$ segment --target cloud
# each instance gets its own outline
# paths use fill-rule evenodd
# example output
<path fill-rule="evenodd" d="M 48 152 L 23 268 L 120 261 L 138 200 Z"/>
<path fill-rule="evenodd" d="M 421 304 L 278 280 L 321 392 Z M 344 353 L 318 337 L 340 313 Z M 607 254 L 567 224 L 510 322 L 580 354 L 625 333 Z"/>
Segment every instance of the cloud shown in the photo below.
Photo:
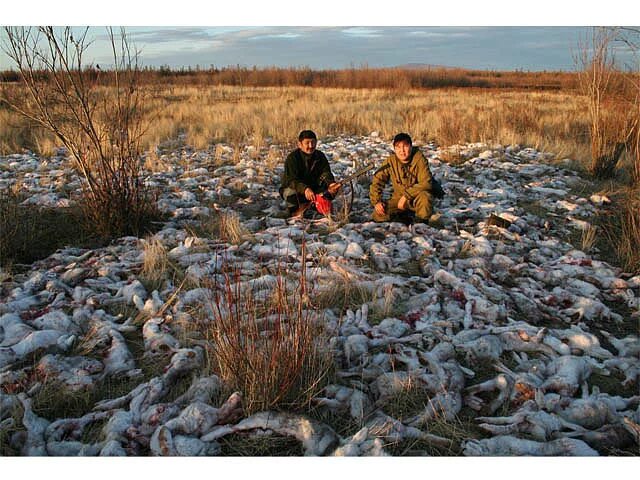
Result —
<path fill-rule="evenodd" d="M 164 44 L 179 41 L 188 41 L 209 40 L 211 36 L 207 29 L 202 27 L 161 27 L 147 30 L 134 27 L 126 27 L 125 29 L 128 37 L 135 42 L 143 42 L 146 44 Z M 107 33 L 96 35 L 96 40 L 101 41 L 107 41 L 109 38 Z M 119 35 L 119 29 L 114 27 L 114 33 Z"/>
<path fill-rule="evenodd" d="M 408 37 L 409 36 L 425 38 L 449 38 L 456 37 L 460 38 L 465 37 L 470 37 L 473 35 L 468 32 L 446 32 L 426 31 L 420 30 L 418 31 L 413 31 L 407 32 Z"/>
<path fill-rule="evenodd" d="M 341 30 L 343 34 L 353 37 L 359 37 L 370 38 L 381 37 L 382 35 L 381 31 L 369 28 L 363 27 L 352 27 L 345 29 Z"/>
<path fill-rule="evenodd" d="M 268 39 L 291 39 L 298 38 L 302 35 L 299 33 L 283 33 L 281 34 L 270 34 L 253 36 L 248 38 L 249 41 L 263 40 Z"/>

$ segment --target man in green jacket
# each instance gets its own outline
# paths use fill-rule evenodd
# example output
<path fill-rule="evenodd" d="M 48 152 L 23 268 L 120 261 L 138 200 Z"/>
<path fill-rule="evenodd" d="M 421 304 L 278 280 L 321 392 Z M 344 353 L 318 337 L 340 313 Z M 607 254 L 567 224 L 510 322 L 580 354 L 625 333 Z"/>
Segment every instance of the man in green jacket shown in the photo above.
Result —
<path fill-rule="evenodd" d="M 370 189 L 370 198 L 374 211 L 372 215 L 374 221 L 379 222 L 401 220 L 409 212 L 415 212 L 415 221 L 419 222 L 428 223 L 432 210 L 432 177 L 427 160 L 418 148 L 412 146 L 412 138 L 406 133 L 400 133 L 395 136 L 393 141 L 394 153 L 384 160 L 380 168 L 375 172 Z M 385 203 L 382 198 L 382 193 L 389 180 L 391 180 L 393 190 L 391 198 Z"/>
<path fill-rule="evenodd" d="M 340 184 L 336 183 L 326 156 L 321 151 L 316 150 L 317 142 L 316 134 L 310 130 L 303 130 L 298 137 L 298 148 L 289 154 L 285 161 L 285 167 L 279 192 L 281 196 L 287 202 L 289 216 L 300 216 L 315 201 L 317 196 L 327 192 L 329 197 L 335 195 L 340 188 Z"/>

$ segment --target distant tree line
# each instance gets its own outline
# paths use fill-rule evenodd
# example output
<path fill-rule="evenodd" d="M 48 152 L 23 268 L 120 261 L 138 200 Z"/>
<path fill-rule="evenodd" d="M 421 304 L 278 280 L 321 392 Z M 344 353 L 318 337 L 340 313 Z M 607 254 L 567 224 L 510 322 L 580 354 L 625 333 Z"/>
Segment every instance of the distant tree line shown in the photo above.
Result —
<path fill-rule="evenodd" d="M 396 89 L 419 88 L 484 88 L 554 90 L 576 89 L 577 85 L 577 74 L 573 72 L 559 71 L 541 71 L 537 72 L 515 71 L 470 70 L 458 68 L 432 67 L 418 68 L 374 68 L 364 67 L 332 70 L 316 70 L 306 67 L 287 68 L 273 67 L 260 68 L 254 67 L 231 66 L 220 68 L 213 66 L 205 68 L 198 66 L 193 67 L 173 68 L 166 65 L 158 67 L 145 67 L 140 70 L 140 84 L 213 85 L 226 85 L 255 87 L 282 86 L 294 86 L 344 88 L 377 88 Z M 107 85 L 112 84 L 114 72 L 106 68 L 92 65 L 86 68 L 84 74 L 93 81 Z M 0 71 L 0 82 L 20 82 L 19 73 L 13 70 Z M 44 77 L 50 74 L 46 72 L 37 72 Z"/>

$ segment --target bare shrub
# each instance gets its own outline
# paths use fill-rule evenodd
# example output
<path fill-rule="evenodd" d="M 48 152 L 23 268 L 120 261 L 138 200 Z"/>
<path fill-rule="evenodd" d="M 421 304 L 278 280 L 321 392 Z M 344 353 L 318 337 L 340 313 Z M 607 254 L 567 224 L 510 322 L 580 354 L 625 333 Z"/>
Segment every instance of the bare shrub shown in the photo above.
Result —
<path fill-rule="evenodd" d="M 624 74 L 617 68 L 612 46 L 618 33 L 615 28 L 594 27 L 588 41 L 580 47 L 581 51 L 578 60 L 580 87 L 587 99 L 591 148 L 591 164 L 589 170 L 597 178 L 609 178 L 613 176 L 621 156 L 630 140 L 634 128 L 633 125 L 636 120 L 631 110 L 631 116 L 625 101 Z"/>
<path fill-rule="evenodd" d="M 276 408 L 301 409 L 309 405 L 311 398 L 318 394 L 326 384 L 328 375 L 332 372 L 332 358 L 327 338 L 321 329 L 317 311 L 307 309 L 306 276 L 302 272 L 294 282 L 288 279 L 284 271 L 276 274 L 273 295 L 261 300 L 256 291 L 240 281 L 240 273 L 236 270 L 225 272 L 223 283 L 216 288 L 212 286 L 213 295 L 205 312 L 201 327 L 205 332 L 205 348 L 211 369 L 232 389 L 242 392 L 246 414 Z M 303 262 L 302 271 L 306 268 Z"/>
<path fill-rule="evenodd" d="M 627 94 L 629 109 L 629 116 L 633 119 L 628 144 L 628 150 L 632 158 L 633 167 L 632 172 L 633 181 L 635 185 L 640 185 L 640 29 L 636 28 L 625 27 L 621 29 L 621 40 L 626 45 L 633 55 L 635 64 L 631 74 L 627 76 L 629 90 Z"/>
<path fill-rule="evenodd" d="M 140 158 L 144 111 L 141 90 L 138 83 L 139 72 L 137 52 L 132 51 L 123 29 L 118 36 L 108 29 L 114 64 L 110 91 L 106 91 L 100 84 L 100 71 L 84 62 L 84 55 L 90 43 L 86 38 L 88 29 L 74 36 L 71 28 L 37 27 L 5 27 L 6 38 L 5 51 L 18 68 L 21 80 L 26 90 L 16 94 L 15 89 L 3 89 L 3 101 L 13 109 L 36 124 L 52 132 L 69 151 L 75 167 L 84 180 L 81 205 L 88 220 L 99 235 L 109 237 L 125 234 L 138 234 L 154 214 L 153 203 L 140 175 Z"/>

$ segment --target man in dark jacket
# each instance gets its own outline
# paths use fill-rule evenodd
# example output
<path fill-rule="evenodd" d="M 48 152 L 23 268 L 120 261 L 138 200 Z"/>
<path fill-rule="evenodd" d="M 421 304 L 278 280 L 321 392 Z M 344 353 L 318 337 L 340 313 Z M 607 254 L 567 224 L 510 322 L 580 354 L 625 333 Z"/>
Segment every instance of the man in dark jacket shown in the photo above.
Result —
<path fill-rule="evenodd" d="M 316 200 L 316 196 L 326 192 L 331 196 L 335 195 L 340 188 L 340 184 L 336 183 L 326 156 L 321 152 L 316 150 L 317 142 L 316 134 L 310 130 L 303 130 L 298 137 L 298 148 L 289 154 L 285 161 L 285 167 L 279 192 L 281 196 L 287 202 L 289 216 L 300 216 L 305 209 Z"/>
<path fill-rule="evenodd" d="M 433 181 L 427 160 L 417 147 L 413 147 L 411 137 L 405 133 L 400 133 L 395 136 L 393 141 L 394 153 L 384 160 L 380 168 L 375 172 L 370 189 L 370 198 L 374 211 L 372 215 L 373 220 L 377 222 L 393 221 L 401 218 L 411 211 L 415 213 L 415 221 L 428 223 L 432 210 L 432 195 Z M 385 203 L 382 198 L 383 191 L 390 179 L 393 190 L 391 198 Z"/>

